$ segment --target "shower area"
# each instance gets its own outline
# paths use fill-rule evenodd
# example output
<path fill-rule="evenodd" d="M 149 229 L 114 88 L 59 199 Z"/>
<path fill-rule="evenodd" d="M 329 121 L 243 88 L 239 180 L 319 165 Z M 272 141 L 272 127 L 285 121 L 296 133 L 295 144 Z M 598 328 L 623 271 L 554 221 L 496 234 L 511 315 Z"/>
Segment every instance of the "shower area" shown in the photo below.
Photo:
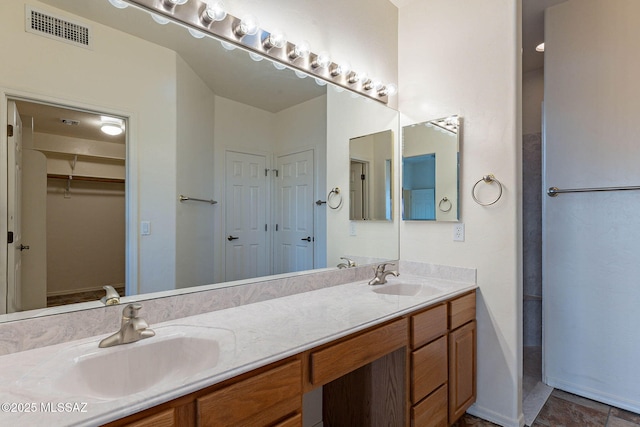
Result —
<path fill-rule="evenodd" d="M 523 63 L 523 342 L 524 349 L 523 404 L 526 419 L 530 396 L 536 396 L 541 387 L 552 387 L 640 414 L 640 365 L 636 362 L 640 349 L 640 334 L 636 326 L 640 323 L 640 255 L 640 191 L 621 191 L 640 189 L 640 145 L 637 140 L 640 133 L 640 84 L 634 71 L 640 66 L 640 58 L 630 54 L 640 36 L 640 4 L 634 0 L 584 0 L 580 2 L 554 2 L 544 16 L 544 67 L 530 69 Z M 523 8 L 531 7 L 533 0 L 525 0 Z"/>

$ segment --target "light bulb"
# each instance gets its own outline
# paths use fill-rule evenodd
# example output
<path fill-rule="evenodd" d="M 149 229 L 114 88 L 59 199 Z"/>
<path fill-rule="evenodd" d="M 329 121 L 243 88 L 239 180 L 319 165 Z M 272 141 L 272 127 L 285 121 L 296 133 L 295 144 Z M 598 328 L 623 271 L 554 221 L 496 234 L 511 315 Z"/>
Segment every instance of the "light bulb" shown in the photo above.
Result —
<path fill-rule="evenodd" d="M 151 16 L 153 20 L 157 23 L 161 25 L 165 25 L 169 23 L 170 22 L 169 19 L 166 18 L 156 14 L 152 13 Z"/>
<path fill-rule="evenodd" d="M 309 56 L 310 52 L 310 46 L 308 42 L 306 41 L 300 41 L 302 42 L 296 44 L 293 50 L 288 54 L 292 61 L 298 58 L 305 58 Z"/>
<path fill-rule="evenodd" d="M 190 28 L 188 28 L 188 30 L 191 35 L 192 36 L 197 39 L 200 39 L 205 37 L 205 34 L 202 32 L 201 31 Z"/>
<path fill-rule="evenodd" d="M 350 84 L 354 84 L 360 82 L 367 82 L 368 78 L 368 77 L 367 73 L 361 73 L 357 72 L 353 71 L 355 72 L 351 72 L 349 76 L 348 81 Z"/>
<path fill-rule="evenodd" d="M 205 9 L 203 13 L 202 18 L 205 22 L 210 22 L 221 21 L 226 18 L 227 14 L 224 3 L 221 1 L 209 0 L 205 0 Z"/>
<path fill-rule="evenodd" d="M 115 7 L 121 9 L 127 8 L 129 5 L 123 1 L 121 0 L 109 0 L 110 4 Z"/>
<path fill-rule="evenodd" d="M 377 91 L 378 90 L 383 86 L 382 82 L 378 80 L 374 80 L 370 79 L 366 81 L 365 80 L 363 87 L 365 90 L 369 90 L 373 89 Z"/>
<path fill-rule="evenodd" d="M 348 75 L 351 71 L 351 67 L 350 63 L 346 62 L 344 62 L 337 64 L 331 71 L 331 75 L 335 77 L 341 75 Z"/>
<path fill-rule="evenodd" d="M 236 46 L 230 43 L 223 41 L 220 42 L 222 46 L 225 50 L 231 51 L 236 49 Z"/>
<path fill-rule="evenodd" d="M 263 42 L 263 47 L 268 50 L 272 48 L 283 48 L 286 44 L 286 36 L 283 32 L 279 30 L 275 30 L 266 37 Z"/>
<path fill-rule="evenodd" d="M 264 58 L 263 56 L 253 52 L 250 52 L 249 55 L 252 60 L 258 62 L 263 60 Z"/>
<path fill-rule="evenodd" d="M 273 66 L 277 69 L 279 70 L 283 70 L 287 67 L 286 66 L 280 63 L 276 62 L 272 62 Z"/>
<path fill-rule="evenodd" d="M 315 83 L 319 86 L 326 86 L 327 84 L 327 82 L 321 79 L 317 78 L 315 78 Z"/>
<path fill-rule="evenodd" d="M 242 37 L 246 35 L 253 35 L 257 33 L 259 28 L 259 24 L 257 18 L 252 15 L 245 15 L 240 21 L 238 25 L 235 27 L 234 32 L 238 37 Z"/>
<path fill-rule="evenodd" d="M 324 68 L 328 67 L 331 63 L 331 59 L 328 53 L 326 52 L 322 52 L 318 54 L 316 58 L 311 65 L 314 68 Z"/>
<path fill-rule="evenodd" d="M 169 4 L 176 5 L 182 5 L 186 3 L 187 3 L 188 0 L 166 0 Z"/>
<path fill-rule="evenodd" d="M 303 79 L 307 77 L 307 74 L 301 71 L 297 70 L 295 70 L 295 75 L 299 78 Z"/>

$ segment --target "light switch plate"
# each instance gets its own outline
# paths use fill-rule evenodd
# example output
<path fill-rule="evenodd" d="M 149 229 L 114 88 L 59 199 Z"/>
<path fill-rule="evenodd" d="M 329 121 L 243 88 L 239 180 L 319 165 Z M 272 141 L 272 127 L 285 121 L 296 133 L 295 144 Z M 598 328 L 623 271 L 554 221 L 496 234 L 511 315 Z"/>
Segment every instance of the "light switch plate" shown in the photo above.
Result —
<path fill-rule="evenodd" d="M 151 234 L 150 225 L 150 221 L 141 221 L 141 235 L 145 236 Z"/>
<path fill-rule="evenodd" d="M 454 223 L 453 234 L 453 240 L 455 241 L 464 242 L 465 238 L 465 234 L 464 223 L 456 223 L 455 225 Z"/>
<path fill-rule="evenodd" d="M 354 221 L 350 221 L 349 226 L 349 235 L 351 236 L 355 236 L 357 235 L 356 228 L 356 224 Z"/>

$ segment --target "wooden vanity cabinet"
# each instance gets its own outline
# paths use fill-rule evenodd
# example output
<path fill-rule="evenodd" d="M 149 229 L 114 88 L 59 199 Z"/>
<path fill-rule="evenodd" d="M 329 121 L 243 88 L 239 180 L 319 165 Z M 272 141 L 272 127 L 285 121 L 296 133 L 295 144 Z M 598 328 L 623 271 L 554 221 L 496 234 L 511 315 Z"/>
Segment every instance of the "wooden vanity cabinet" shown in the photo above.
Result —
<path fill-rule="evenodd" d="M 472 291 L 456 298 L 350 335 L 270 365 L 238 376 L 218 384 L 108 424 L 108 426 L 155 427 L 189 426 L 302 427 L 302 394 L 323 385 L 323 416 L 326 425 L 409 425 L 413 427 L 448 427 L 460 418 L 476 398 L 476 292 Z"/>
<path fill-rule="evenodd" d="M 449 314 L 448 320 L 449 324 L 449 384 L 449 423 L 451 424 L 461 417 L 465 412 L 476 400 L 476 366 L 477 362 L 476 333 L 476 293 L 474 291 L 448 302 Z"/>
<path fill-rule="evenodd" d="M 411 425 L 415 427 L 446 427 L 448 422 L 447 389 L 448 376 L 447 313 L 447 304 L 443 303 L 411 316 L 410 321 L 411 328 L 410 379 L 410 411 Z"/>

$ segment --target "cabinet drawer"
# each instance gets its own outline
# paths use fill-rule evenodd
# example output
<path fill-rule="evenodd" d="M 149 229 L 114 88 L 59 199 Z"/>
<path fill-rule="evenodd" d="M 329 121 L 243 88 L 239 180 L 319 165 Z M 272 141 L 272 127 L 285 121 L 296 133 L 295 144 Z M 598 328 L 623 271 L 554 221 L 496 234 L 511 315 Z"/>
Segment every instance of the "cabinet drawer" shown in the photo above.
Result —
<path fill-rule="evenodd" d="M 126 424 L 127 427 L 173 427 L 177 425 L 175 421 L 175 412 L 174 408 L 170 408 L 161 412 L 147 417 L 132 423 Z"/>
<path fill-rule="evenodd" d="M 443 336 L 435 341 L 413 352 L 411 358 L 412 371 L 411 386 L 411 399 L 414 404 L 418 402 L 442 385 L 447 382 L 448 374 L 447 337 Z"/>
<path fill-rule="evenodd" d="M 241 425 L 246 427 L 271 425 L 280 418 L 301 409 L 302 384 L 301 363 L 298 359 L 223 388 L 197 399 L 197 417 L 199 426 L 220 426 Z"/>
<path fill-rule="evenodd" d="M 318 351 L 312 352 L 310 356 L 310 381 L 313 386 L 323 385 L 402 347 L 407 345 L 407 319 L 401 319 L 391 323 L 377 328 Z"/>
<path fill-rule="evenodd" d="M 417 348 L 443 335 L 447 332 L 447 304 L 442 304 L 418 314 L 411 316 L 411 345 L 413 349 Z"/>
<path fill-rule="evenodd" d="M 301 427 L 302 425 L 302 416 L 301 414 L 297 414 L 275 425 L 274 427 Z"/>
<path fill-rule="evenodd" d="M 447 385 L 445 384 L 432 394 L 421 402 L 411 408 L 411 417 L 412 427 L 447 427 L 448 423 L 447 394 L 448 395 Z"/>
<path fill-rule="evenodd" d="M 453 330 L 472 320 L 474 320 L 476 316 L 476 294 L 474 290 L 473 292 L 449 302 L 449 329 Z"/>

